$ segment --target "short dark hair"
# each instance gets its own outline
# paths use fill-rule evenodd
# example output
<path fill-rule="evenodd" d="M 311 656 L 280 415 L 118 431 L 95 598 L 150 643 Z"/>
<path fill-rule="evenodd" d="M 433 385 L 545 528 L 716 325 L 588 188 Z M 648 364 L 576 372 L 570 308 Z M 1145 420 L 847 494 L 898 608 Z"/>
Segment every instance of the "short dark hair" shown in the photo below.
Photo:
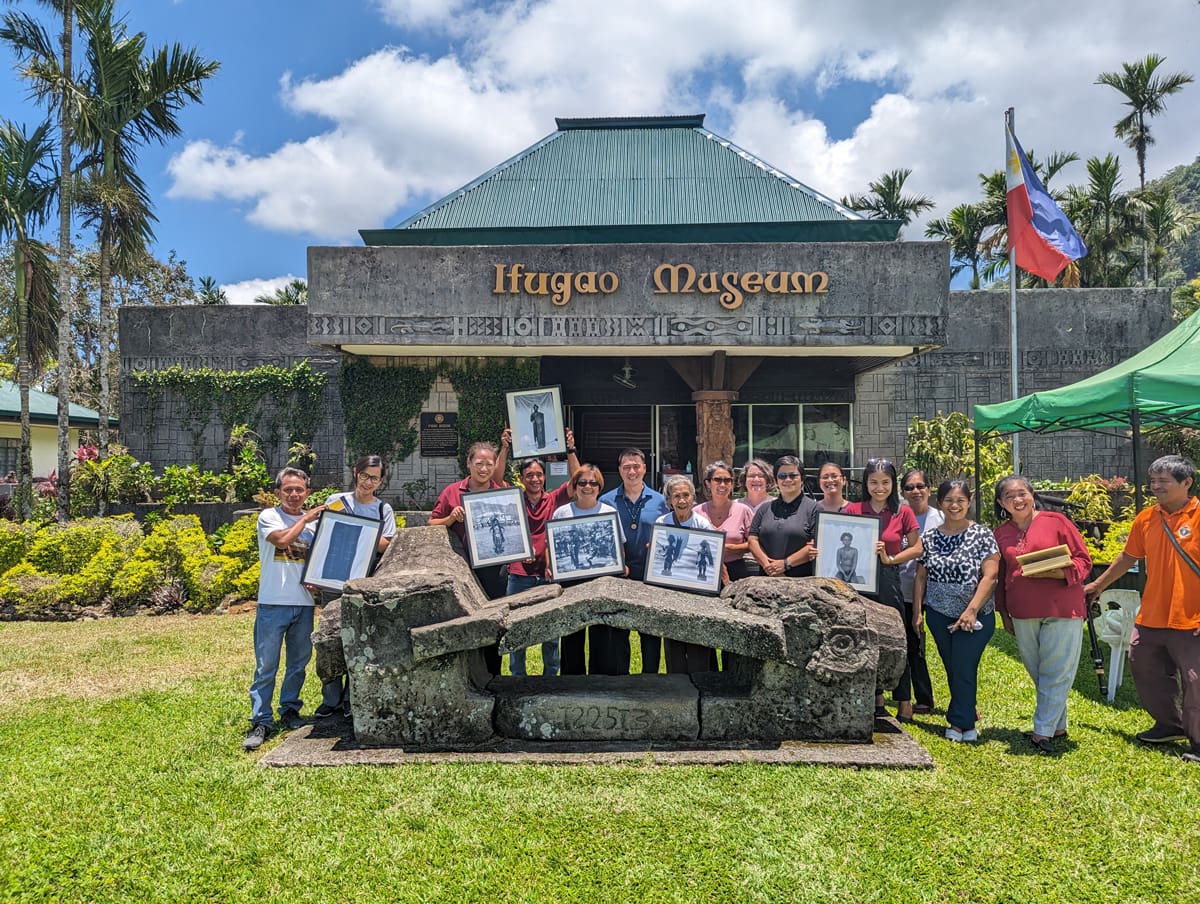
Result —
<path fill-rule="evenodd" d="M 1191 460 L 1181 455 L 1171 454 L 1160 457 L 1152 462 L 1148 469 L 1148 474 L 1165 473 L 1170 474 L 1172 478 L 1181 483 L 1185 480 L 1191 479 L 1195 487 L 1196 467 Z"/>
<path fill-rule="evenodd" d="M 545 464 L 542 459 L 534 457 L 519 461 L 517 465 L 517 470 L 519 475 L 524 475 L 527 470 L 534 465 L 539 465 L 545 473 L 546 469 Z"/>
<path fill-rule="evenodd" d="M 795 466 L 799 473 L 801 481 L 805 479 L 806 475 L 803 464 L 797 456 L 789 454 L 785 454 L 776 460 L 774 468 L 774 474 L 778 475 L 780 468 L 788 466 Z"/>
<path fill-rule="evenodd" d="M 640 448 L 634 447 L 627 447 L 621 451 L 618 457 L 618 464 L 622 463 L 628 458 L 639 458 L 643 464 L 647 464 L 646 455 Z"/>
<path fill-rule="evenodd" d="M 275 490 L 281 489 L 284 479 L 288 477 L 296 477 L 302 479 L 307 488 L 310 484 L 310 477 L 307 472 L 299 468 L 289 466 L 281 469 L 277 474 L 275 478 L 274 485 Z"/>

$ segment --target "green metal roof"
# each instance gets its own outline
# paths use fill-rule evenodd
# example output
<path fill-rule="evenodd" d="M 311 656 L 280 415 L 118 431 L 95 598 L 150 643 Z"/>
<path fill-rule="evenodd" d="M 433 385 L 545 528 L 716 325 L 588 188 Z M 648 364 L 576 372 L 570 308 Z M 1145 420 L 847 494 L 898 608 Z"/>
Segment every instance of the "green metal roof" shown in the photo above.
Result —
<path fill-rule="evenodd" d="M 559 130 L 389 230 L 362 230 L 366 244 L 516 244 L 648 241 L 889 241 L 895 239 L 900 223 L 864 218 L 703 127 L 703 115 L 694 116 L 587 119 L 556 119 Z"/>
<path fill-rule="evenodd" d="M 30 419 L 32 423 L 45 424 L 57 424 L 57 396 L 31 388 L 29 394 Z M 19 420 L 20 414 L 19 387 L 15 382 L 0 379 L 0 421 L 13 422 Z M 95 411 L 71 402 L 69 409 L 69 422 L 71 427 L 99 426 L 99 414 Z M 110 424 L 117 425 L 117 419 L 109 417 Z"/>

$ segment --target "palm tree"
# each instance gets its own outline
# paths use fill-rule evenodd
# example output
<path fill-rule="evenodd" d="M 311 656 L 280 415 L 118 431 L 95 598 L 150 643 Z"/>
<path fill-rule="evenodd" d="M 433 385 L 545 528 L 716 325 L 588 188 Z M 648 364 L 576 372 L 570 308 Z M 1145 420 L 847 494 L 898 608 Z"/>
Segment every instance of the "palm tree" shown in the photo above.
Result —
<path fill-rule="evenodd" d="M 32 232 L 43 226 L 49 218 L 58 191 L 51 157 L 53 150 L 49 123 L 42 123 L 31 135 L 7 120 L 0 127 L 0 240 L 12 240 L 14 247 L 14 300 L 13 320 L 15 324 L 21 434 L 19 452 L 16 509 L 20 517 L 27 518 L 32 510 L 32 478 L 29 392 L 33 371 L 41 367 L 32 360 L 35 349 L 40 356 L 44 348 L 44 338 L 31 344 L 31 310 L 50 311 L 54 301 L 54 290 L 48 253 L 43 245 L 31 236 Z"/>
<path fill-rule="evenodd" d="M 952 262 L 951 273 L 952 278 L 969 267 L 972 273 L 970 289 L 981 288 L 980 272 L 985 256 L 981 243 L 986 224 L 981 206 L 972 204 L 961 204 L 951 210 L 947 217 L 933 220 L 926 226 L 925 237 L 947 241 L 950 245 Z"/>
<path fill-rule="evenodd" d="M 110 402 L 110 365 L 113 275 L 128 273 L 153 238 L 151 200 L 136 169 L 138 149 L 151 141 L 162 143 L 181 132 L 178 113 L 188 101 L 200 101 L 203 82 L 215 73 L 220 64 L 200 57 L 197 52 L 177 44 L 147 53 L 145 33 L 127 34 L 124 18 L 115 18 L 113 0 L 87 0 L 77 7 L 87 63 L 79 103 L 77 125 L 79 143 L 91 157 L 86 193 L 87 220 L 96 227 L 100 253 L 100 350 L 99 445 L 101 455 L 107 455 Z"/>
<path fill-rule="evenodd" d="M 28 14 L 12 12 L 6 15 L 0 35 L 27 63 L 24 74 L 33 84 L 35 94 L 53 109 L 57 108 L 59 125 L 59 185 L 58 298 L 62 300 L 62 309 L 57 325 L 57 399 L 58 457 L 57 512 L 60 523 L 69 519 L 71 458 L 69 414 L 71 399 L 72 332 L 71 327 L 71 267 L 66 264 L 72 257 L 73 171 L 73 98 L 75 86 L 73 76 L 74 1 L 70 0 L 41 0 L 62 17 L 61 56 L 59 60 L 45 30 Z"/>
<path fill-rule="evenodd" d="M 295 305 L 307 303 L 307 282 L 302 279 L 293 279 L 287 284 L 276 289 L 272 292 L 260 294 L 253 299 L 257 303 L 275 305 Z"/>
<path fill-rule="evenodd" d="M 903 194 L 904 185 L 913 170 L 905 168 L 885 173 L 878 180 L 868 183 L 868 193 L 864 195 L 852 195 L 843 197 L 841 203 L 850 209 L 867 214 L 872 219 L 900 220 L 902 227 L 907 226 L 916 215 L 936 207 L 935 202 L 925 196 L 907 196 Z"/>
<path fill-rule="evenodd" d="M 1149 119 L 1165 111 L 1165 98 L 1178 92 L 1195 78 L 1190 74 L 1181 72 L 1157 75 L 1156 71 L 1166 58 L 1156 54 L 1148 54 L 1145 58 L 1131 63 L 1122 63 L 1122 72 L 1102 72 L 1094 83 L 1111 87 L 1127 98 L 1123 104 L 1131 109 L 1129 113 L 1114 125 L 1115 136 L 1124 140 L 1129 148 L 1135 149 L 1139 171 L 1139 189 L 1145 190 L 1146 150 L 1154 141 L 1150 128 Z M 1148 247 L 1143 243 L 1142 282 L 1146 282 L 1148 270 Z"/>
<path fill-rule="evenodd" d="M 1185 240 L 1200 223 L 1200 214 L 1193 213 L 1178 203 L 1170 187 L 1166 185 L 1144 190 L 1140 199 L 1144 208 L 1144 219 L 1149 250 L 1149 260 L 1152 270 L 1154 287 L 1159 287 L 1162 265 L 1170 246 Z"/>
<path fill-rule="evenodd" d="M 214 278 L 210 276 L 204 276 L 199 279 L 199 291 L 197 295 L 199 304 L 206 305 L 225 305 L 229 304 L 226 292 L 219 286 Z"/>
<path fill-rule="evenodd" d="M 1109 154 L 1102 158 L 1094 157 L 1087 160 L 1088 182 L 1085 186 L 1070 186 L 1064 211 L 1075 226 L 1088 249 L 1088 255 L 1075 263 L 1079 266 L 1081 284 L 1090 287 L 1118 287 L 1130 284 L 1137 267 L 1135 254 L 1131 250 L 1134 242 L 1145 234 L 1140 219 L 1142 207 L 1138 199 L 1120 190 L 1121 178 L 1119 160 L 1114 154 Z"/>

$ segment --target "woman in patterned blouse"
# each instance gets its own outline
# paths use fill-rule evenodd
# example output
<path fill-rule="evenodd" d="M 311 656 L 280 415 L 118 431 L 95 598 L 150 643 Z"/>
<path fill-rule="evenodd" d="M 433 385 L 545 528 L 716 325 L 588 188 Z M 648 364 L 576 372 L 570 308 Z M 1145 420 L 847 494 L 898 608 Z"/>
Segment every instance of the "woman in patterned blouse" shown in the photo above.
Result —
<path fill-rule="evenodd" d="M 950 692 L 946 737 L 957 742 L 977 740 L 977 676 L 982 653 L 995 630 L 995 608 L 993 597 L 999 566 L 999 550 L 991 529 L 967 519 L 972 491 L 965 480 L 954 479 L 941 483 L 936 495 L 945 520 L 941 525 L 927 529 L 922 536 L 923 549 L 914 583 L 913 627 L 920 633 L 925 617 L 945 668 Z"/>

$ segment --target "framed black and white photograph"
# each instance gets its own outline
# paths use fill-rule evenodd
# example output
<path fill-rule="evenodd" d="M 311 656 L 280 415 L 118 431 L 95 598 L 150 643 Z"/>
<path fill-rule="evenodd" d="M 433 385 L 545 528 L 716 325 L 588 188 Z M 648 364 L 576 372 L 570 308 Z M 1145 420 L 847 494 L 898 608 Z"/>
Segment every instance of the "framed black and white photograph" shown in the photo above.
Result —
<path fill-rule="evenodd" d="M 816 543 L 818 554 L 814 572 L 818 577 L 839 578 L 859 592 L 877 593 L 879 560 L 875 552 L 880 530 L 880 521 L 874 517 L 828 512 L 821 512 L 818 519 Z"/>
<path fill-rule="evenodd" d="M 505 393 L 508 421 L 512 434 L 512 447 L 511 452 L 513 460 L 566 453 L 567 446 L 562 413 L 561 387 L 557 385 Z"/>
<path fill-rule="evenodd" d="M 686 591 L 716 595 L 719 591 L 726 536 L 725 532 L 680 527 L 663 523 L 655 523 L 652 529 L 644 579 L 645 583 Z"/>
<path fill-rule="evenodd" d="M 550 521 L 546 522 L 548 563 L 552 581 L 558 582 L 610 575 L 622 576 L 625 572 L 623 541 L 617 512 L 605 512 L 597 514 Z"/>
<path fill-rule="evenodd" d="M 530 558 L 534 553 L 521 489 L 517 487 L 504 487 L 496 489 L 464 494 L 462 498 L 468 553 L 473 567 L 503 564 Z"/>
<path fill-rule="evenodd" d="M 320 514 L 302 577 L 302 583 L 340 594 L 348 581 L 367 576 L 372 565 L 382 528 L 381 520 L 326 509 Z"/>

